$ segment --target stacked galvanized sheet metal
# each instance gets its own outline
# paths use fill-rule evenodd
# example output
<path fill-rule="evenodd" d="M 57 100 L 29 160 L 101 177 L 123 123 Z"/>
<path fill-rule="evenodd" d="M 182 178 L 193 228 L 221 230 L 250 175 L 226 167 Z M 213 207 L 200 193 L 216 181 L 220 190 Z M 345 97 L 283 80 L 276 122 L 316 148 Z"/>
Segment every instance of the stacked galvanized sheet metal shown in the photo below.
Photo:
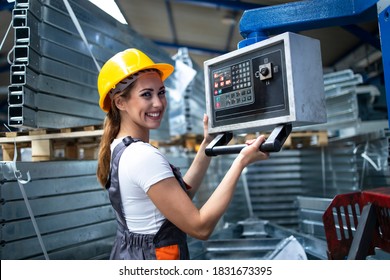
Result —
<path fill-rule="evenodd" d="M 101 124 L 104 116 L 98 106 L 98 95 L 96 87 L 98 68 L 92 59 L 91 52 L 100 66 L 109 58 L 118 52 L 131 47 L 139 48 L 149 55 L 156 63 L 162 61 L 174 64 L 169 55 L 158 47 L 152 42 L 139 35 L 128 26 L 120 23 L 88 1 L 69 1 L 75 15 L 88 42 L 88 47 L 83 41 L 62 0 L 20 0 L 15 2 L 15 7 L 13 11 L 13 25 L 15 33 L 15 44 L 13 52 L 13 61 L 10 72 L 9 101 L 9 109 L 8 118 L 10 126 L 20 128 L 55 128 L 74 127 Z M 169 139 L 169 123 L 167 114 L 159 133 L 164 138 Z M 166 82 L 169 87 L 174 87 L 176 83 L 172 78 Z"/>
<path fill-rule="evenodd" d="M 20 162 L 16 165 L 23 179 L 29 171 L 32 181 L 24 185 L 24 189 L 33 213 L 49 259 L 108 259 L 114 239 L 116 230 L 115 214 L 110 204 L 107 193 L 96 183 L 96 161 L 58 161 L 54 162 Z M 35 231 L 12 167 L 10 162 L 0 162 L 1 209 L 2 217 L 0 258 L 4 260 L 9 259 L 44 259 L 44 255 Z"/>
<path fill-rule="evenodd" d="M 387 120 L 378 113 L 372 108 L 374 100 L 380 96 L 380 91 L 376 86 L 372 85 L 369 86 L 363 85 L 363 78 L 361 74 L 355 73 L 350 69 L 324 74 L 324 87 L 326 104 L 327 122 L 328 123 L 304 127 L 303 129 L 322 130 L 327 130 L 330 137 L 341 137 L 352 136 L 364 133 L 377 131 L 378 129 L 382 129 L 388 126 Z M 368 101 L 362 102 L 363 99 Z M 302 128 L 298 128 L 300 131 Z"/>
<path fill-rule="evenodd" d="M 356 92 L 356 87 L 363 82 L 362 75 L 353 73 L 350 69 L 327 74 L 324 75 L 324 82 L 327 112 L 327 129 L 339 129 L 345 127 L 356 125 L 359 115 Z"/>

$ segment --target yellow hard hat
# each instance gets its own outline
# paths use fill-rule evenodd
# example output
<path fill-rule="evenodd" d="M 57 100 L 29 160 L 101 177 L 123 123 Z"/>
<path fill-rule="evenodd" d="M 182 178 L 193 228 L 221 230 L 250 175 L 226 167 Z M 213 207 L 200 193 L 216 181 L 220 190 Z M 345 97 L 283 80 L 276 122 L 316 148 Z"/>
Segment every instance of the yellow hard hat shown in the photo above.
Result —
<path fill-rule="evenodd" d="M 100 108 L 105 112 L 109 111 L 111 104 L 109 92 L 115 88 L 118 83 L 124 79 L 136 73 L 141 70 L 150 69 L 156 69 L 160 71 L 162 76 L 161 77 L 163 81 L 174 71 L 174 67 L 172 65 L 164 63 L 154 63 L 148 56 L 138 49 L 131 48 L 118 53 L 108 60 L 103 66 L 99 74 L 98 79 L 99 104 Z"/>

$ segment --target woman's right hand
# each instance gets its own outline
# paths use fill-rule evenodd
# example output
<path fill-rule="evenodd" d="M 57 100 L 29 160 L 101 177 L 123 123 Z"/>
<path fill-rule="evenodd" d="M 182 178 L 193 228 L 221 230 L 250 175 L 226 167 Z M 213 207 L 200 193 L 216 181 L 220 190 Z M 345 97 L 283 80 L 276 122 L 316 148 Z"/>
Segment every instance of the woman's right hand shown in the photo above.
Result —
<path fill-rule="evenodd" d="M 262 135 L 255 139 L 247 140 L 245 144 L 247 145 L 247 146 L 243 148 L 237 157 L 237 158 L 243 165 L 245 167 L 252 163 L 257 162 L 255 161 L 265 160 L 269 158 L 269 153 L 266 153 L 259 150 L 261 144 L 265 141 L 265 137 L 266 136 Z"/>

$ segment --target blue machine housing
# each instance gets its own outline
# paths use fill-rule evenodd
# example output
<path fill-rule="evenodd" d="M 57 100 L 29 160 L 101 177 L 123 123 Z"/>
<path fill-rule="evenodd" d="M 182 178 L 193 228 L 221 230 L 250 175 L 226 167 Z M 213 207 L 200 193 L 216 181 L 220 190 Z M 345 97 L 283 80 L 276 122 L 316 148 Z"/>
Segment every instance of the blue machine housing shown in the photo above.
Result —
<path fill-rule="evenodd" d="M 371 20 L 377 18 L 380 32 L 380 43 L 382 51 L 382 56 L 386 89 L 386 95 L 389 125 L 390 128 L 390 55 L 388 54 L 390 43 L 390 8 L 389 1 L 385 0 L 325 0 L 318 1 L 313 0 L 301 1 L 255 9 L 245 11 L 240 21 L 240 33 L 244 39 L 238 43 L 238 49 L 266 39 L 270 36 L 288 31 L 293 32 L 332 26 L 343 26 Z"/>

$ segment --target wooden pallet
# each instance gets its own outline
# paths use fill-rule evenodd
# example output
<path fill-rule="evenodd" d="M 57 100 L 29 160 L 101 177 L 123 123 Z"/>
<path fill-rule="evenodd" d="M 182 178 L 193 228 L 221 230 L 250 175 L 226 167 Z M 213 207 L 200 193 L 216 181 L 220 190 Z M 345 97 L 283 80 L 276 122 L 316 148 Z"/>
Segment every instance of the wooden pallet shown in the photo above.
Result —
<path fill-rule="evenodd" d="M 16 147 L 18 161 L 21 157 L 21 150 L 25 148 L 31 148 L 32 161 L 40 161 L 66 159 L 97 159 L 97 151 L 103 131 L 100 126 L 87 126 L 89 127 L 63 129 L 57 130 L 48 130 L 44 129 L 16 132 L 7 132 L 2 134 L 0 138 L 0 144 L 2 145 L 3 157 L 2 161 L 9 161 L 13 160 Z"/>
<path fill-rule="evenodd" d="M 179 147 L 183 148 L 185 151 L 190 152 L 197 152 L 199 149 L 200 145 L 203 140 L 203 134 L 202 136 L 194 134 L 187 134 L 183 135 L 180 135 L 171 137 L 171 139 L 167 141 L 150 140 L 150 144 L 158 148 L 162 148 Z"/>
<path fill-rule="evenodd" d="M 87 126 L 87 127 L 63 129 L 57 130 L 46 130 L 44 129 L 18 132 L 9 132 L 0 134 L 0 145 L 2 145 L 3 157 L 2 161 L 9 161 L 13 160 L 15 148 L 15 144 L 16 146 L 18 161 L 21 157 L 21 150 L 25 148 L 31 148 L 32 161 L 40 161 L 70 159 L 97 159 L 98 149 L 103 131 L 101 126 Z M 320 147 L 327 146 L 328 142 L 328 138 L 327 131 L 293 131 L 289 136 L 283 146 L 284 149 L 298 149 L 312 147 Z M 197 152 L 203 139 L 203 135 L 191 134 L 187 134 L 174 137 L 168 142 L 150 141 L 155 147 L 179 146 L 190 152 Z M 232 141 L 236 143 L 244 143 L 246 139 L 253 139 L 257 137 L 251 133 L 242 138 L 237 136 Z M 267 138 L 270 133 L 263 133 Z"/>
<path fill-rule="evenodd" d="M 312 147 L 323 147 L 328 145 L 328 136 L 327 131 L 303 131 L 301 132 L 292 132 L 288 138 L 287 139 L 285 144 L 287 148 L 294 149 L 298 149 Z"/>
<path fill-rule="evenodd" d="M 299 149 L 313 147 L 323 147 L 328 145 L 328 136 L 327 131 L 293 131 L 286 140 L 283 146 L 284 149 Z M 253 135 L 246 135 L 243 139 L 238 141 L 243 141 L 243 140 L 256 138 L 256 136 L 252 134 Z M 262 133 L 266 138 L 269 137 L 270 133 Z"/>
<path fill-rule="evenodd" d="M 180 146 L 190 152 L 197 152 L 201 143 L 203 140 L 203 135 L 193 134 L 194 133 L 190 133 L 186 134 L 172 137 L 170 142 L 165 145 L 172 146 Z"/>

